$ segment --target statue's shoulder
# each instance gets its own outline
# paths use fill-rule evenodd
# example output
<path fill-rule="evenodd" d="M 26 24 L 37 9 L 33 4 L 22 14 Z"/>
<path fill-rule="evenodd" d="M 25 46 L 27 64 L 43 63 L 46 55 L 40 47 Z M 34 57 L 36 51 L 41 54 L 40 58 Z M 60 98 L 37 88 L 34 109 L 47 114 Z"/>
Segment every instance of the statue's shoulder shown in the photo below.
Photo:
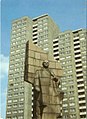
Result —
<path fill-rule="evenodd" d="M 39 69 L 38 68 L 35 72 L 35 74 L 40 74 L 43 70 L 43 68 Z"/>
<path fill-rule="evenodd" d="M 39 72 L 39 70 L 37 70 L 36 69 L 35 74 L 38 74 Z"/>

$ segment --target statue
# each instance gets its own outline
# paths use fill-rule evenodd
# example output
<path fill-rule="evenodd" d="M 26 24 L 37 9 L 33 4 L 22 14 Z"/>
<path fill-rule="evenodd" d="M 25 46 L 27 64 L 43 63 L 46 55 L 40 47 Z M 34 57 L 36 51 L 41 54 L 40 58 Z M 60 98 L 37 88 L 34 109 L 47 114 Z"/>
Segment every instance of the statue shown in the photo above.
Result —
<path fill-rule="evenodd" d="M 58 89 L 60 82 L 60 81 L 51 70 L 49 67 L 49 63 L 46 59 L 42 64 L 44 66 L 40 69 L 42 70 L 36 70 L 35 76 L 34 79 L 33 87 L 34 87 L 33 91 L 34 93 L 34 97 L 33 104 L 34 102 L 33 113 L 33 119 L 57 119 L 58 115 L 59 117 L 61 112 L 59 112 L 60 105 L 59 102 L 60 102 L 58 96 L 59 94 Z"/>

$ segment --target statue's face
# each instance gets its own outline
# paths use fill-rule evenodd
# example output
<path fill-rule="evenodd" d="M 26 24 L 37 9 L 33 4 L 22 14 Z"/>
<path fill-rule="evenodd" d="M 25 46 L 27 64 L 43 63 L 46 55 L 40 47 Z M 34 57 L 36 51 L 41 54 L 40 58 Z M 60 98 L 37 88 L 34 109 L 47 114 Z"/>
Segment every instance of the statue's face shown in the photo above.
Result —
<path fill-rule="evenodd" d="M 45 61 L 42 63 L 44 68 L 48 68 L 49 66 L 49 62 L 47 61 Z"/>

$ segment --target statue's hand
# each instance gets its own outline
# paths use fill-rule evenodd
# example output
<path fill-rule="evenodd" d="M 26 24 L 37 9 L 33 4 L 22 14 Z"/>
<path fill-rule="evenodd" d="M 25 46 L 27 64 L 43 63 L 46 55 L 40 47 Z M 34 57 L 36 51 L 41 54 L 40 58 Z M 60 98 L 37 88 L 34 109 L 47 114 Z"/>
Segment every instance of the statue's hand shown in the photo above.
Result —
<path fill-rule="evenodd" d="M 52 80 L 56 82 L 58 81 L 58 78 L 57 77 L 53 77 Z"/>

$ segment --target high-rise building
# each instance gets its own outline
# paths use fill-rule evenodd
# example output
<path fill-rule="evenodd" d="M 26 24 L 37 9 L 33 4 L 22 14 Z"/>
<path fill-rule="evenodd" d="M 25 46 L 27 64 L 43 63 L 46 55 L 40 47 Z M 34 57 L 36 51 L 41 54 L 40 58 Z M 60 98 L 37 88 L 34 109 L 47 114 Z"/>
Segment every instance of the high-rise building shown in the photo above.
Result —
<path fill-rule="evenodd" d="M 64 92 L 63 107 L 63 119 L 87 119 L 87 108 L 86 106 L 87 102 L 87 97 L 86 93 L 87 89 L 86 76 L 86 42 L 86 30 L 84 29 L 77 29 L 79 30 L 71 31 L 66 31 L 58 34 L 58 35 L 53 41 L 54 58 L 58 60 L 60 60 L 64 73 L 63 77 L 61 79 L 61 83 L 62 89 Z"/>
<path fill-rule="evenodd" d="M 86 111 L 87 97 L 86 92 L 87 90 L 86 75 L 86 31 L 85 29 L 81 29 L 74 31 L 70 31 L 60 32 L 59 28 L 57 26 L 50 17 L 46 14 L 33 19 L 31 19 L 27 16 L 16 20 L 13 20 L 12 25 L 11 35 L 11 39 L 10 60 L 9 65 L 8 86 L 7 98 L 6 115 L 6 119 L 30 119 L 32 105 L 31 104 L 31 99 L 32 97 L 28 94 L 32 93 L 32 87 L 28 85 L 28 83 L 24 81 L 24 73 L 25 63 L 26 47 L 26 43 L 29 39 L 29 41 L 33 41 L 33 43 L 37 45 L 47 52 L 51 52 L 48 54 L 53 54 L 55 59 L 60 61 L 64 71 L 64 75 L 61 79 L 61 84 L 63 92 L 64 90 L 63 108 L 63 112 L 62 110 L 63 115 L 63 119 L 86 119 L 87 117 Z"/>
<path fill-rule="evenodd" d="M 36 44 L 40 47 L 47 52 L 49 51 L 49 52 L 53 54 L 53 48 L 52 50 L 53 42 L 54 36 L 55 38 L 60 31 L 58 27 L 50 17 L 46 14 L 44 15 L 43 15 L 39 17 L 33 19 L 33 43 Z"/>
<path fill-rule="evenodd" d="M 28 94 L 32 93 L 32 87 L 28 85 L 28 83 L 24 81 L 24 73 L 25 63 L 26 47 L 26 43 L 29 39 L 29 41 L 33 41 L 34 44 L 36 44 L 46 51 L 48 52 L 49 51 L 51 55 L 53 52 L 52 45 L 53 47 L 53 41 L 52 41 L 57 35 L 59 31 L 59 29 L 55 23 L 53 21 L 48 15 L 43 15 L 38 17 L 33 19 L 33 20 L 26 16 L 16 20 L 13 20 L 12 24 L 11 37 L 11 41 L 10 58 L 9 67 L 8 84 L 7 100 L 6 113 L 6 119 L 30 119 L 31 111 L 31 104 L 32 102 L 30 101 L 32 97 Z"/>
<path fill-rule="evenodd" d="M 28 115 L 29 110 L 28 106 L 30 102 L 28 101 L 29 97 L 29 93 L 26 93 L 30 91 L 28 86 L 26 82 L 24 82 L 24 70 L 25 56 L 26 44 L 27 40 L 32 39 L 32 21 L 31 19 L 27 17 L 24 17 L 13 21 L 12 23 L 11 38 L 11 43 L 10 56 L 9 69 L 8 84 L 7 105 L 6 109 L 7 107 L 6 114 L 6 119 L 22 119 L 27 117 Z"/>

